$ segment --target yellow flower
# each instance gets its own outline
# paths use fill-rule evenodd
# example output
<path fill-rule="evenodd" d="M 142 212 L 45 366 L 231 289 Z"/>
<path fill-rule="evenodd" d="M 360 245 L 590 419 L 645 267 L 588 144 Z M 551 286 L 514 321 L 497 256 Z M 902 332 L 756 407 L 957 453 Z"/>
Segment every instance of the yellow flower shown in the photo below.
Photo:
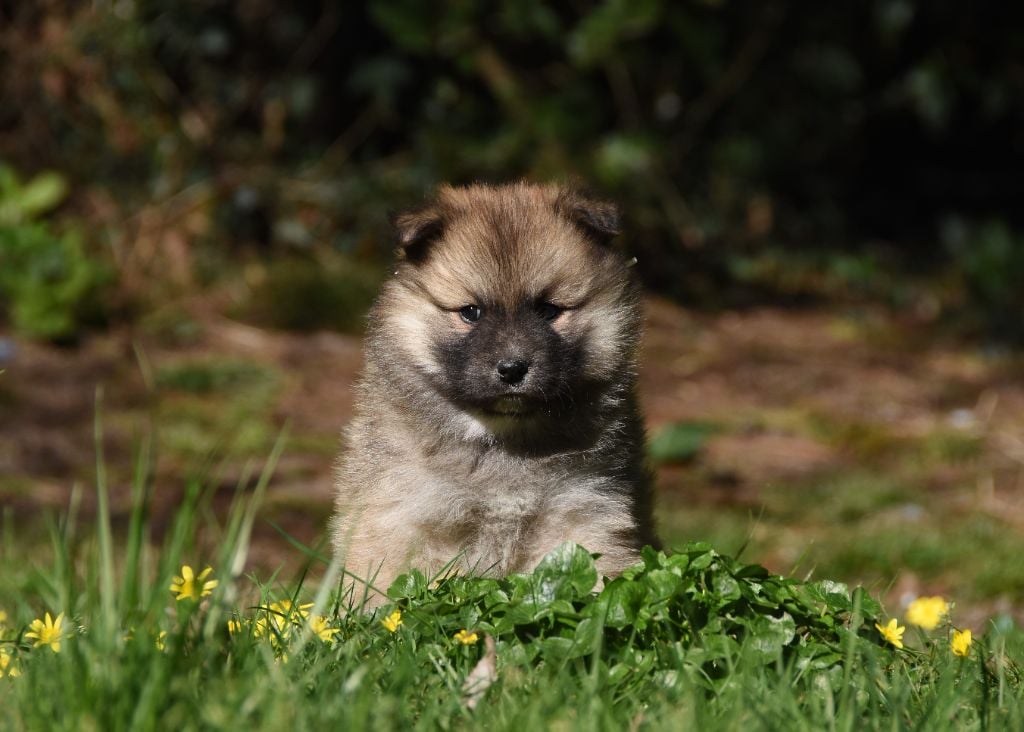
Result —
<path fill-rule="evenodd" d="M 170 587 L 170 591 L 177 594 L 176 600 L 180 601 L 184 599 L 198 600 L 211 594 L 212 590 L 218 585 L 218 579 L 205 580 L 212 572 L 212 567 L 207 567 L 196 577 L 190 565 L 183 565 L 181 569 L 181 576 L 175 577 Z"/>
<path fill-rule="evenodd" d="M 309 620 L 310 627 L 313 633 L 323 641 L 329 643 L 333 641 L 333 636 L 340 632 L 340 629 L 330 627 L 328 618 L 324 616 L 315 616 Z"/>
<path fill-rule="evenodd" d="M 229 633 L 233 635 L 241 631 L 242 627 L 242 623 L 240 620 L 232 618 L 227 621 L 227 625 Z"/>
<path fill-rule="evenodd" d="M 899 627 L 897 621 L 894 617 L 884 627 L 876 623 L 875 626 L 885 640 L 897 648 L 903 648 L 902 637 L 906 627 Z"/>
<path fill-rule="evenodd" d="M 161 630 L 158 634 L 155 640 L 155 646 L 157 650 L 164 651 L 166 646 L 165 645 L 165 641 L 167 634 L 167 630 Z"/>
<path fill-rule="evenodd" d="M 942 597 L 935 596 L 931 597 L 922 597 L 911 602 L 907 609 L 906 618 L 909 623 L 920 627 L 926 630 L 932 630 L 937 627 L 943 618 L 948 614 L 949 605 Z"/>
<path fill-rule="evenodd" d="M 64 636 L 63 629 L 63 613 L 59 614 L 54 621 L 47 611 L 44 620 L 36 619 L 31 622 L 29 632 L 24 633 L 26 638 L 35 639 L 34 647 L 48 645 L 54 653 L 59 653 L 61 642 Z"/>
<path fill-rule="evenodd" d="M 14 666 L 11 656 L 6 652 L 0 649 L 0 678 L 6 676 L 10 678 L 16 677 L 20 675 L 20 671 L 15 664 Z"/>
<path fill-rule="evenodd" d="M 255 634 L 257 638 L 262 638 L 268 635 L 271 627 L 274 627 L 280 634 L 279 624 L 274 620 L 269 620 L 264 615 L 255 619 L 254 624 Z M 273 636 L 276 640 L 276 636 Z"/>
<path fill-rule="evenodd" d="M 256 634 L 259 638 L 269 634 L 275 641 L 289 638 L 292 625 L 300 625 L 309 615 L 309 610 L 314 603 L 307 603 L 296 606 L 288 599 L 270 603 L 262 617 L 257 618 L 255 622 Z"/>
<path fill-rule="evenodd" d="M 475 631 L 473 632 L 464 629 L 454 634 L 453 638 L 463 645 L 475 644 L 479 640 L 478 635 Z"/>
<path fill-rule="evenodd" d="M 387 617 L 381 620 L 382 625 L 391 633 L 395 633 L 399 627 L 403 624 L 401 611 L 398 608 Z"/>
<path fill-rule="evenodd" d="M 313 606 L 312 602 L 294 606 L 291 600 L 281 600 L 281 601 L 272 603 L 269 607 L 272 613 L 279 617 L 283 620 L 290 617 L 291 621 L 297 623 L 309 617 L 309 609 Z"/>
<path fill-rule="evenodd" d="M 970 629 L 962 631 L 954 630 L 951 642 L 951 649 L 954 654 L 961 657 L 965 657 L 969 656 L 970 650 L 972 643 L 972 633 Z"/>

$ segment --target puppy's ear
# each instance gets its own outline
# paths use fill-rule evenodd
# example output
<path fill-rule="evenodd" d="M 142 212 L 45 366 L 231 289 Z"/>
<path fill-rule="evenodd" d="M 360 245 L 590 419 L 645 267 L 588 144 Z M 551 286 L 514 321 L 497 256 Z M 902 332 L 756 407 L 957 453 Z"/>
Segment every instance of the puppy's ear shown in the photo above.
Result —
<path fill-rule="evenodd" d="M 430 205 L 423 208 L 398 214 L 392 218 L 392 224 L 396 232 L 401 256 L 415 264 L 423 261 L 432 243 L 439 239 L 444 229 L 444 217 L 440 209 L 435 205 Z"/>
<path fill-rule="evenodd" d="M 568 219 L 590 238 L 599 244 L 606 245 L 621 232 L 621 222 L 618 208 L 614 203 L 592 199 L 576 191 L 569 190 L 560 194 L 555 204 L 555 208 L 558 213 Z"/>

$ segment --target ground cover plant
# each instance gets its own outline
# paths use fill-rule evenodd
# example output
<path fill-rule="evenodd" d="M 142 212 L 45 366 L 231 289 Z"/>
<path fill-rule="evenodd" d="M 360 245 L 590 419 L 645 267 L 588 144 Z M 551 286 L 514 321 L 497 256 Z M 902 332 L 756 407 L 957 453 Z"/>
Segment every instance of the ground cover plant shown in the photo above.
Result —
<path fill-rule="evenodd" d="M 955 626 L 955 608 L 943 598 L 919 598 L 902 618 L 889 617 L 867 592 L 830 581 L 801 582 L 722 555 L 705 543 L 688 543 L 668 553 L 646 548 L 640 564 L 600 586 L 591 554 L 572 543 L 557 548 L 531 573 L 501 579 L 407 573 L 388 588 L 388 603 L 372 612 L 365 607 L 366 588 L 318 548 L 292 543 L 306 563 L 294 578 L 243 572 L 257 512 L 281 449 L 279 443 L 254 487 L 243 480 L 223 523 L 210 510 L 210 493 L 194 480 L 159 546 L 152 543 L 146 453 L 139 459 L 129 525 L 123 538 L 111 532 L 104 462 L 99 463 L 96 525 L 79 525 L 74 510 L 51 524 L 52 551 L 15 572 L 16 538 L 10 524 L 4 529 L 7 582 L 0 594 L 0 704 L 4 726 L 16 729 L 181 729 L 365 727 L 467 727 L 679 728 L 680 723 L 708 728 L 982 728 L 1024 724 L 1023 638 L 1013 627 L 994 625 L 977 638 Z"/>

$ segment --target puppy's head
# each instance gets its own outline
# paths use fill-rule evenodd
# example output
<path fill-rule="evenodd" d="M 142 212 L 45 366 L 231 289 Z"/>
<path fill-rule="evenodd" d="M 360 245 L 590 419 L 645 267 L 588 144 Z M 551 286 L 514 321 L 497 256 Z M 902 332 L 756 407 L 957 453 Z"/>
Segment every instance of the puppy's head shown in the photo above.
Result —
<path fill-rule="evenodd" d="M 433 400 L 432 411 L 466 427 L 467 436 L 488 436 L 536 427 L 539 420 L 571 417 L 571 412 L 592 403 L 611 386 L 631 381 L 640 318 L 637 289 L 625 259 L 608 245 L 619 227 L 616 208 L 561 187 L 522 184 L 441 189 L 435 201 L 422 209 L 397 216 L 395 223 L 401 250 L 395 277 L 386 287 L 374 317 L 381 319 L 377 337 L 401 367 L 406 390 L 418 382 L 425 391 L 419 396 Z"/>

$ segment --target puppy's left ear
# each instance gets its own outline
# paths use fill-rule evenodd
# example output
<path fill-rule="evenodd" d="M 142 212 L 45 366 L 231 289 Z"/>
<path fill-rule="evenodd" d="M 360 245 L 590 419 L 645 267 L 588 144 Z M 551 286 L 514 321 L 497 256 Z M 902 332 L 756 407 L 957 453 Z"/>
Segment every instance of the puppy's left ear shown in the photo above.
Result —
<path fill-rule="evenodd" d="M 621 232 L 621 222 L 619 210 L 614 203 L 593 199 L 574 191 L 566 191 L 559 196 L 555 204 L 556 211 L 577 226 L 585 234 L 599 244 L 606 245 Z"/>
<path fill-rule="evenodd" d="M 444 229 L 444 218 L 442 213 L 436 205 L 430 205 L 423 208 L 398 214 L 392 218 L 392 224 L 396 233 L 401 255 L 410 262 L 419 263 L 424 259 L 432 243 L 442 236 Z"/>

